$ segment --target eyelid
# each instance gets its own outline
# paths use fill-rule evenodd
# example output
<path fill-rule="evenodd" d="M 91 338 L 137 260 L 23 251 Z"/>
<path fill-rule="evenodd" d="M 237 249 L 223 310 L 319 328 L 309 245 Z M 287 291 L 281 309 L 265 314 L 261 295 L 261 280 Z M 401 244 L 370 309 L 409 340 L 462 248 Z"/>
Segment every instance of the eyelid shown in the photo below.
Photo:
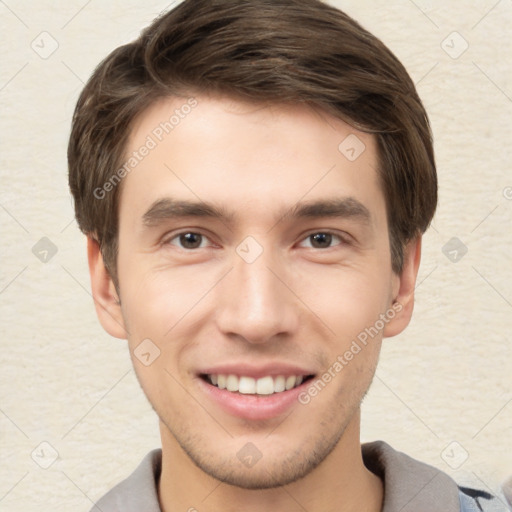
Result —
<path fill-rule="evenodd" d="M 299 244 L 303 243 L 306 240 L 313 235 L 318 234 L 328 234 L 338 238 L 340 241 L 340 243 L 331 246 L 327 248 L 321 250 L 331 249 L 343 245 L 347 245 L 355 242 L 353 239 L 348 233 L 344 232 L 340 232 L 335 230 L 323 229 L 315 229 L 317 230 L 312 230 L 302 236 Z M 317 248 L 311 247 L 307 247 L 315 249 Z"/>
<path fill-rule="evenodd" d="M 171 242 L 183 234 L 192 233 L 199 235 L 205 238 L 209 241 L 209 247 L 216 245 L 211 236 L 207 234 L 201 228 L 190 228 L 186 229 L 182 229 L 175 232 L 167 233 L 162 239 L 161 245 L 172 245 L 184 250 L 193 251 L 201 248 L 202 249 L 207 247 L 199 247 L 195 249 L 186 249 L 181 247 L 177 244 L 172 244 Z M 338 238 L 340 243 L 323 249 L 319 249 L 312 247 L 307 247 L 313 249 L 322 250 L 331 249 L 338 246 L 351 244 L 354 243 L 352 236 L 345 232 L 339 232 L 335 230 L 323 229 L 315 229 L 317 230 L 312 230 L 302 235 L 299 244 L 303 243 L 305 241 L 311 236 L 315 234 L 328 234 Z"/>
<path fill-rule="evenodd" d="M 170 243 L 179 237 L 184 234 L 192 233 L 203 237 L 209 241 L 209 246 L 215 245 L 211 237 L 203 232 L 203 230 L 195 228 L 183 229 L 175 232 L 167 233 L 162 238 L 161 245 L 172 245 L 184 250 L 189 251 L 193 251 L 199 249 L 203 249 L 206 247 L 200 247 L 193 249 L 188 249 L 181 247 L 177 244 Z"/>

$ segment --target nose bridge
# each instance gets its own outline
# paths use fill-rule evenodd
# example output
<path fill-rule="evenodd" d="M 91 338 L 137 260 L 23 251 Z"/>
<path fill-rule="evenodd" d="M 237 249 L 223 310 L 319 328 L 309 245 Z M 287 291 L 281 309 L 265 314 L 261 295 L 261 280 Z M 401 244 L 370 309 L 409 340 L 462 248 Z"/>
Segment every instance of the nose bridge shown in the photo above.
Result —
<path fill-rule="evenodd" d="M 290 333 L 297 327 L 297 313 L 293 295 L 276 276 L 280 274 L 278 266 L 271 250 L 261 250 L 256 257 L 254 251 L 256 247 L 250 247 L 244 252 L 247 247 L 240 244 L 233 259 L 233 268 L 225 280 L 220 293 L 217 315 L 218 326 L 223 332 L 240 335 L 248 341 L 254 343 L 262 343 L 271 339 L 278 334 Z"/>

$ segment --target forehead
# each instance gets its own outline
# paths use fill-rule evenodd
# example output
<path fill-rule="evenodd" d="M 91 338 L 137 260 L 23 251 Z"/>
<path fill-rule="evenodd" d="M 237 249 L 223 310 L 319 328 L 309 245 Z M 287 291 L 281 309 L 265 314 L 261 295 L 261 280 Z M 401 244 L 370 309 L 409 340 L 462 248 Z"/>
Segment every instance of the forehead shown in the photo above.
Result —
<path fill-rule="evenodd" d="M 193 98 L 167 98 L 157 101 L 141 114 L 133 125 L 126 152 L 126 161 L 132 160 L 134 165 L 123 180 L 121 199 L 121 211 L 137 212 L 140 218 L 143 209 L 160 197 L 167 195 L 184 199 L 229 205 L 229 210 L 264 216 L 272 205 L 280 208 L 292 206 L 301 200 L 314 200 L 328 196 L 355 197 L 371 209 L 384 204 L 378 177 L 376 143 L 373 136 L 361 132 L 320 110 L 306 105 L 252 104 L 226 98 L 199 96 Z"/>

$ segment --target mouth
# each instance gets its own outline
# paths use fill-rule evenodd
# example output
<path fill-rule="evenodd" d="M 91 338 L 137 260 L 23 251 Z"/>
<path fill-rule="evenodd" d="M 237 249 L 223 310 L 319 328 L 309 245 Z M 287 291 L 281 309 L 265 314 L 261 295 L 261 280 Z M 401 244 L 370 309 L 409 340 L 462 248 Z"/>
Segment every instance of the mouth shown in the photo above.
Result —
<path fill-rule="evenodd" d="M 279 375 L 275 376 L 269 375 L 258 378 L 249 376 L 230 374 L 215 374 L 199 374 L 200 378 L 208 384 L 222 390 L 235 394 L 261 396 L 261 397 L 277 394 L 281 394 L 299 387 L 315 377 L 312 375 Z"/>
<path fill-rule="evenodd" d="M 309 368 L 284 362 L 275 361 L 257 365 L 249 364 L 243 360 L 219 365 L 201 368 L 196 374 L 199 391 L 212 406 L 221 410 L 229 416 L 251 421 L 270 420 L 290 414 L 292 408 L 300 405 L 299 396 L 310 384 L 316 373 Z"/>
<path fill-rule="evenodd" d="M 295 375 L 265 375 L 254 377 L 243 375 L 236 375 L 232 373 L 202 373 L 197 380 L 200 388 L 206 399 L 232 417 L 253 421 L 271 420 L 290 413 L 290 409 L 299 405 L 299 396 L 314 376 L 313 374 Z"/>

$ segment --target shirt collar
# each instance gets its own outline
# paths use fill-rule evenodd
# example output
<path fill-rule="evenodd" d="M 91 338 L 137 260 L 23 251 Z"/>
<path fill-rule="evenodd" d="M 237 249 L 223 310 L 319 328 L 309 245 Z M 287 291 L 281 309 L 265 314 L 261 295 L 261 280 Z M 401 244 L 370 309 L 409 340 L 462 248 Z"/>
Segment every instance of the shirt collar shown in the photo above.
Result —
<path fill-rule="evenodd" d="M 433 467 L 418 461 L 402 453 L 395 450 L 382 440 L 362 445 L 363 460 L 367 468 L 381 478 L 384 483 L 384 504 L 382 512 L 416 512 L 420 511 L 439 512 L 460 512 L 458 486 L 448 475 Z"/>
<path fill-rule="evenodd" d="M 415 460 L 408 456 L 395 450 L 382 441 L 362 444 L 362 453 L 365 466 L 384 481 L 384 504 L 382 512 L 416 512 L 420 511 L 439 512 L 460 512 L 457 484 L 449 476 L 433 467 Z M 91 512 L 161 512 L 158 497 L 158 481 L 160 476 L 162 453 L 161 449 L 155 449 L 146 455 L 134 472 L 125 480 L 116 486 L 102 498 Z"/>

